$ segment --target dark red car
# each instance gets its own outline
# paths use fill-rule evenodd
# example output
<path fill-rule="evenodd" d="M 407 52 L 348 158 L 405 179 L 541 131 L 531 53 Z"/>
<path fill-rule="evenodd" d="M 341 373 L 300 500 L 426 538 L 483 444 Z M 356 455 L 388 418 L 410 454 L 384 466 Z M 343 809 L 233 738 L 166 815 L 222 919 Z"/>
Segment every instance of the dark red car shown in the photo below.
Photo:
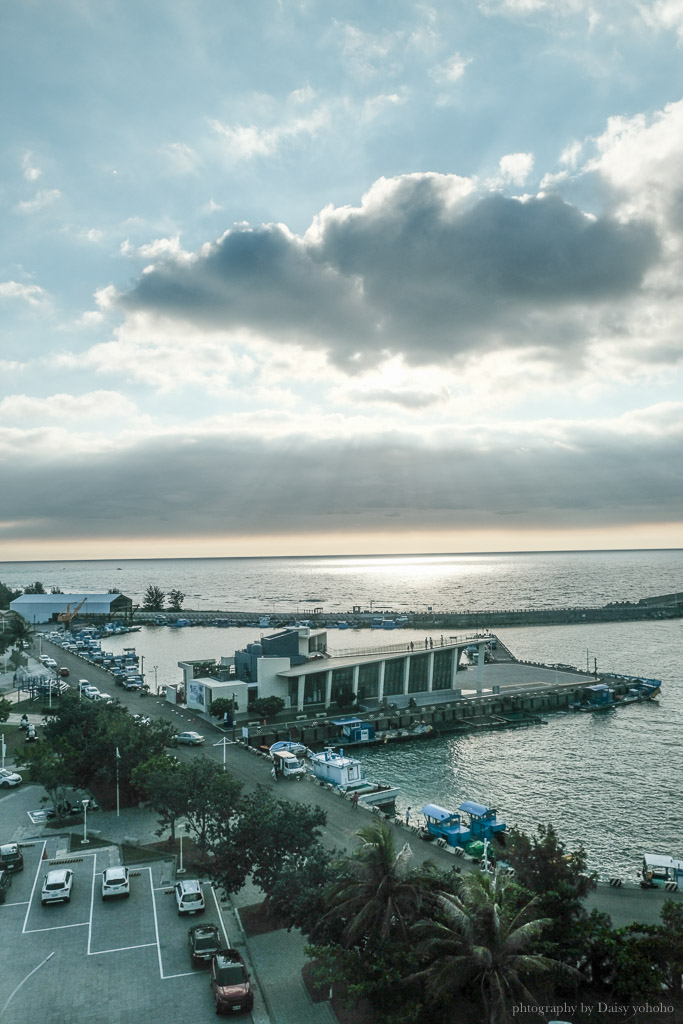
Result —
<path fill-rule="evenodd" d="M 210 983 L 215 1002 L 216 1013 L 247 1012 L 253 1010 L 254 994 L 250 981 L 250 976 L 243 959 L 240 953 L 233 949 L 222 950 L 214 956 L 211 962 L 211 978 Z"/>

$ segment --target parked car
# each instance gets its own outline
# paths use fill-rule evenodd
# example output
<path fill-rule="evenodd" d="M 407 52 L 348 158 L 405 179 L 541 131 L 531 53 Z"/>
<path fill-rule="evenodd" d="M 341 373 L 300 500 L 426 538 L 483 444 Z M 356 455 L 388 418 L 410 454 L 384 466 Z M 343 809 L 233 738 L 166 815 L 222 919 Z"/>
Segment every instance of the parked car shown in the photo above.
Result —
<path fill-rule="evenodd" d="M 199 745 L 205 743 L 205 737 L 202 735 L 194 731 L 186 731 L 180 733 L 175 737 L 178 743 L 190 745 Z"/>
<path fill-rule="evenodd" d="M 19 785 L 22 781 L 22 776 L 17 773 L 4 768 L 0 768 L 0 788 L 7 788 Z"/>
<path fill-rule="evenodd" d="M 24 865 L 23 854 L 17 842 L 0 845 L 0 869 L 10 872 L 23 870 Z"/>
<path fill-rule="evenodd" d="M 12 881 L 12 875 L 7 869 L 0 869 L 0 905 L 6 901 L 7 893 Z"/>
<path fill-rule="evenodd" d="M 205 909 L 205 903 L 201 884 L 198 880 L 188 879 L 176 883 L 174 890 L 177 907 L 179 915 L 186 914 L 202 913 Z"/>
<path fill-rule="evenodd" d="M 93 700 L 99 698 L 100 692 L 98 688 L 92 685 L 83 688 L 82 693 L 86 698 Z"/>
<path fill-rule="evenodd" d="M 107 703 L 113 703 L 113 697 L 109 694 L 105 692 L 100 691 L 95 695 L 94 700 L 101 701 Z"/>
<path fill-rule="evenodd" d="M 193 966 L 208 966 L 213 956 L 219 952 L 223 945 L 218 926 L 212 923 L 194 925 L 188 932 L 188 942 Z"/>
<path fill-rule="evenodd" d="M 73 872 L 68 869 L 55 869 L 48 872 L 44 877 L 41 893 L 41 901 L 43 905 L 53 902 L 69 902 L 71 897 L 71 893 L 73 882 Z"/>
<path fill-rule="evenodd" d="M 118 865 L 104 869 L 102 876 L 102 888 L 101 890 L 102 900 L 118 896 L 130 897 L 130 884 L 128 868 Z"/>
<path fill-rule="evenodd" d="M 210 983 L 215 1002 L 216 1013 L 220 1014 L 230 1012 L 251 1011 L 254 1003 L 254 993 L 250 981 L 250 976 L 242 956 L 237 950 L 227 949 L 219 952 L 211 961 L 211 976 Z"/>

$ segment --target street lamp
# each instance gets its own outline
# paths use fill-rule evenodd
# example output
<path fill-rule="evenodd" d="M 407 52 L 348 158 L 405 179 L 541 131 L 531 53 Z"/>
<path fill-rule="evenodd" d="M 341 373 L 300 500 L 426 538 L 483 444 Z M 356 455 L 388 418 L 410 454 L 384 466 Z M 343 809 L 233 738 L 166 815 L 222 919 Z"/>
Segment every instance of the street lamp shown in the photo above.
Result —
<path fill-rule="evenodd" d="M 81 844 L 87 844 L 90 842 L 87 838 L 87 808 L 90 802 L 88 798 L 83 798 L 82 802 L 84 813 L 84 822 L 83 839 L 81 840 Z"/>
<path fill-rule="evenodd" d="M 226 738 L 225 734 L 220 742 L 213 744 L 214 747 L 219 746 L 223 746 L 223 770 L 225 771 L 227 767 L 226 762 L 227 736 Z"/>
<path fill-rule="evenodd" d="M 185 873 L 185 869 L 183 866 L 183 835 L 184 823 L 179 822 L 177 827 L 180 841 L 180 847 L 179 866 L 176 872 L 177 876 Z"/>
<path fill-rule="evenodd" d="M 155 688 L 155 692 L 158 696 L 158 678 L 157 674 L 158 670 L 158 666 L 154 665 L 153 667 L 154 671 Z"/>

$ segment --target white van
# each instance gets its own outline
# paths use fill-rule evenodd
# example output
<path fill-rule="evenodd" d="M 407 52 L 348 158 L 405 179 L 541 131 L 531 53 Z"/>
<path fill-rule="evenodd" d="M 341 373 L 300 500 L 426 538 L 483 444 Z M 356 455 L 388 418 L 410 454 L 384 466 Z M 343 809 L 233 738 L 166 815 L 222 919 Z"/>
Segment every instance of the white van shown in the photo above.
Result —
<path fill-rule="evenodd" d="M 302 761 L 291 752 L 286 750 L 278 750 L 271 753 L 273 764 L 272 774 L 276 781 L 278 777 L 287 778 L 293 778 L 300 779 L 304 777 L 306 773 L 306 768 Z"/>

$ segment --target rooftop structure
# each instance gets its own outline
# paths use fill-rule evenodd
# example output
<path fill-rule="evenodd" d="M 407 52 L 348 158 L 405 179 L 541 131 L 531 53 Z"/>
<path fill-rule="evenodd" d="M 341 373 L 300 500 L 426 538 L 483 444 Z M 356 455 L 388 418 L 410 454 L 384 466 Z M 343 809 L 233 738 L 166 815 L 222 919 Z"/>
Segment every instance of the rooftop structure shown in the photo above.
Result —
<path fill-rule="evenodd" d="M 80 618 L 98 616 L 109 618 L 116 614 L 130 616 L 132 612 L 132 600 L 119 593 L 81 593 L 39 594 L 23 594 L 10 602 L 10 609 L 18 613 L 29 623 L 46 623 L 57 620 L 60 615 L 70 615 L 80 605 L 78 613 Z"/>

